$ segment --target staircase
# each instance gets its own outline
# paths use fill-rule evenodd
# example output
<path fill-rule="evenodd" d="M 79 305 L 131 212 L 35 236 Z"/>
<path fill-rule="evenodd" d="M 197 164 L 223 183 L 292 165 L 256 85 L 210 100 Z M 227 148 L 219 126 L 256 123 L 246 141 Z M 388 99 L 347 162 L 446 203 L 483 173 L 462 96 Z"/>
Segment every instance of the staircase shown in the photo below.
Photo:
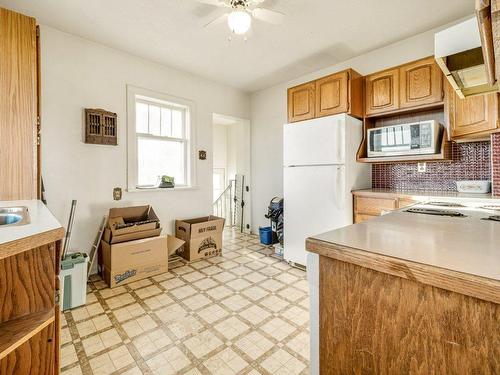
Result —
<path fill-rule="evenodd" d="M 235 226 L 236 222 L 235 202 L 236 186 L 236 180 L 230 180 L 228 185 L 225 189 L 213 203 L 213 215 L 224 218 L 226 227 L 230 227 Z"/>

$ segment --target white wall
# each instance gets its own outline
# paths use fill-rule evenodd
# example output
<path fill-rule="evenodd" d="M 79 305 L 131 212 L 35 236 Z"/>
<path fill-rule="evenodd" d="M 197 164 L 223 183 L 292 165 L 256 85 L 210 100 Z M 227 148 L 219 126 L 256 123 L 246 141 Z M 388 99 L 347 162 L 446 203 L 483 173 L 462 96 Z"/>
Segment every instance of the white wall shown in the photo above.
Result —
<path fill-rule="evenodd" d="M 345 69 L 350 67 L 364 75 L 421 58 L 429 56 L 434 54 L 434 34 L 436 29 L 418 35 L 382 48 L 370 52 L 336 65 L 255 93 L 251 97 L 252 145 L 252 227 L 255 232 L 259 226 L 267 225 L 267 221 L 264 217 L 270 200 L 275 196 L 283 196 L 282 159 L 282 125 L 287 122 L 287 88 Z"/>
<path fill-rule="evenodd" d="M 227 169 L 228 161 L 228 131 L 227 126 L 218 124 L 213 124 L 213 168 L 222 168 Z"/>
<path fill-rule="evenodd" d="M 192 217 L 210 214 L 212 207 L 212 114 L 216 112 L 242 118 L 250 118 L 249 99 L 246 93 L 174 69 L 159 65 L 89 41 L 61 32 L 46 26 L 41 26 L 42 68 L 42 170 L 49 209 L 66 226 L 71 199 L 78 199 L 78 204 L 70 248 L 74 250 L 89 250 L 101 219 L 110 207 L 143 204 L 152 204 L 163 223 L 164 232 L 172 233 L 174 219 Z M 194 101 L 196 106 L 196 149 L 208 151 L 207 161 L 196 160 L 198 188 L 192 190 L 127 193 L 126 106 L 126 84 L 133 85 Z M 118 113 L 118 146 L 89 145 L 82 142 L 83 108 L 102 108 Z M 121 187 L 124 191 L 123 201 L 114 202 L 112 198 L 113 187 Z"/>

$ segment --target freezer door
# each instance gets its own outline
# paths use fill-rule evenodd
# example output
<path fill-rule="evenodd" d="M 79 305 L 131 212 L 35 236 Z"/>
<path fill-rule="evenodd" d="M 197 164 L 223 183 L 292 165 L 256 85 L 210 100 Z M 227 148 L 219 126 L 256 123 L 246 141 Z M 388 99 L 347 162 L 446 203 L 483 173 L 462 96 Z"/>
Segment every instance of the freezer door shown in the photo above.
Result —
<path fill-rule="evenodd" d="M 335 115 L 307 121 L 284 125 L 284 166 L 316 165 L 333 164 L 345 164 L 345 131 L 346 115 Z"/>
<path fill-rule="evenodd" d="M 324 166 L 294 167 L 284 167 L 284 259 L 302 265 L 306 265 L 306 258 L 305 241 L 307 237 L 320 234 L 353 223 L 346 205 L 351 203 L 346 201 L 345 182 L 345 166 L 337 165 L 326 165 Z"/>

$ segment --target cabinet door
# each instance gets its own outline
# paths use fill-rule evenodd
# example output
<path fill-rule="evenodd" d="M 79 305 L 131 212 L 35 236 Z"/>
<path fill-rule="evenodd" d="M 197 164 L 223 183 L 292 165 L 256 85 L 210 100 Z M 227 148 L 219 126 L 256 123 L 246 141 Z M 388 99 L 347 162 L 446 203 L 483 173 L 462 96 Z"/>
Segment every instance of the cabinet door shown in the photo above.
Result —
<path fill-rule="evenodd" d="M 368 197 L 356 196 L 354 200 L 354 211 L 358 214 L 365 214 L 375 216 L 379 216 L 385 212 L 395 210 L 397 207 L 397 200 L 392 198 L 384 198 Z"/>
<path fill-rule="evenodd" d="M 394 69 L 370 75 L 365 78 L 365 93 L 366 97 L 365 104 L 365 114 L 368 116 L 373 114 L 386 112 L 395 110 L 399 108 L 399 69 Z"/>
<path fill-rule="evenodd" d="M 320 117 L 342 113 L 349 111 L 348 88 L 348 81 L 349 77 L 347 72 L 343 72 L 334 74 L 316 81 L 316 117 Z"/>
<path fill-rule="evenodd" d="M 288 118 L 289 122 L 301 121 L 311 119 L 315 117 L 315 90 L 316 86 L 314 82 L 304 84 L 288 89 Z"/>
<path fill-rule="evenodd" d="M 36 24 L 34 19 L 5 9 L 0 8 L 0 148 L 0 200 L 20 200 L 37 198 L 37 75 Z"/>
<path fill-rule="evenodd" d="M 494 93 L 469 97 L 461 100 L 453 91 L 451 94 L 449 111 L 451 132 L 452 138 L 458 138 L 468 136 L 473 136 L 476 134 L 483 134 L 493 130 L 497 129 L 498 117 L 498 94 Z"/>
<path fill-rule="evenodd" d="M 424 59 L 405 65 L 400 68 L 400 108 L 407 108 L 438 103 L 443 101 L 443 75 L 440 69 L 436 63 L 433 57 Z"/>

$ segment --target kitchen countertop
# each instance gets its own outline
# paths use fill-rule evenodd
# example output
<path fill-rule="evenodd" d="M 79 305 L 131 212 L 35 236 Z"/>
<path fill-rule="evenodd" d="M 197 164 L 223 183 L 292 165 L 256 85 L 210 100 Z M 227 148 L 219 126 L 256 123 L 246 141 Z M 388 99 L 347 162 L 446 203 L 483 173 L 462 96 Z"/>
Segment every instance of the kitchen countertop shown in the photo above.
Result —
<path fill-rule="evenodd" d="M 64 231 L 61 225 L 56 219 L 45 205 L 40 200 L 22 200 L 18 201 L 0 201 L 0 207 L 4 207 L 23 206 L 27 207 L 30 217 L 30 223 L 25 225 L 11 226 L 0 226 L 0 259 L 18 252 L 26 250 L 29 245 L 33 247 L 38 246 L 61 239 L 63 235 Z M 29 240 L 40 234 L 40 242 Z M 13 244 L 19 241 L 23 243 L 16 247 L 17 250 L 13 250 Z"/>
<path fill-rule="evenodd" d="M 405 213 L 401 211 L 396 211 L 389 214 L 358 224 L 348 226 L 309 238 L 306 242 L 307 250 L 325 256 L 393 274 L 410 279 L 419 279 L 419 281 L 449 290 L 464 289 L 469 290 L 468 294 L 500 303 L 500 222 L 480 220 L 476 217 L 455 218 Z"/>
<path fill-rule="evenodd" d="M 435 198 L 443 198 L 445 199 L 450 198 L 454 200 L 472 200 L 476 201 L 481 200 L 487 200 L 491 202 L 496 201 L 500 202 L 500 197 L 493 197 L 491 193 L 485 194 L 481 194 L 461 193 L 454 191 L 443 191 L 421 190 L 377 189 L 374 188 L 370 189 L 361 189 L 352 191 L 353 194 L 358 194 L 378 196 L 383 196 L 387 195 L 392 196 L 403 196 L 423 200 L 427 200 Z"/>

